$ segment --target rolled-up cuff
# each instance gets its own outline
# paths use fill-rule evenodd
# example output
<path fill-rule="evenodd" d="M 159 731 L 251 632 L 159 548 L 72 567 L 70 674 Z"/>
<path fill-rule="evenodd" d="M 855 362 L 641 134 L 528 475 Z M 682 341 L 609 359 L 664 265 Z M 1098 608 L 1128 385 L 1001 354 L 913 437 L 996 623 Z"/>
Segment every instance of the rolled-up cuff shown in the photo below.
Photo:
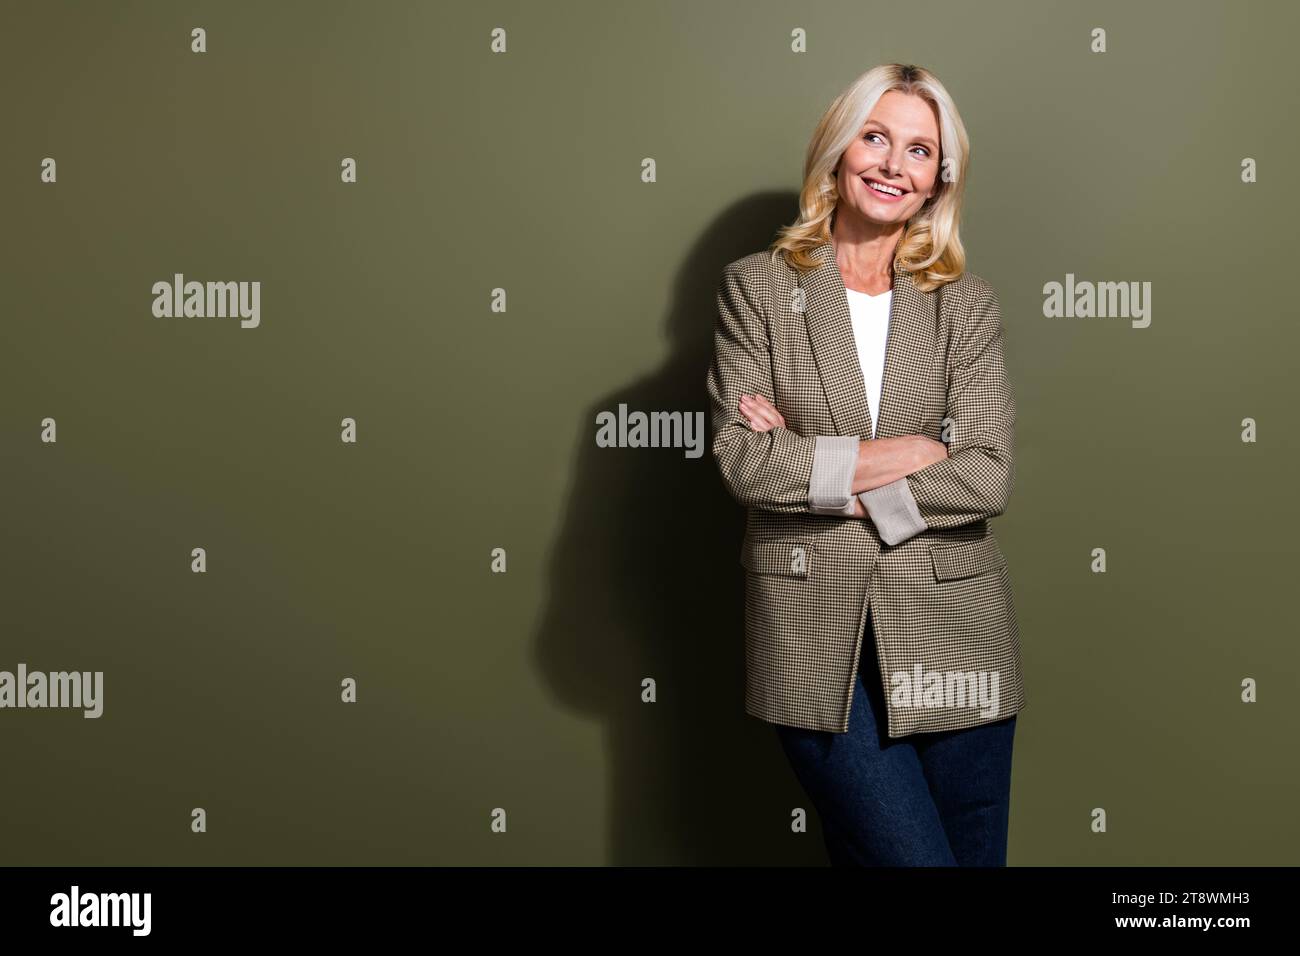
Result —
<path fill-rule="evenodd" d="M 848 516 L 853 516 L 853 505 L 852 482 L 857 463 L 859 442 L 858 436 L 816 436 L 814 446 L 814 458 L 809 484 L 808 506 L 812 513 Z"/>
<path fill-rule="evenodd" d="M 889 545 L 896 545 L 926 530 L 928 526 L 920 514 L 916 501 L 906 477 L 883 486 L 863 492 L 858 495 L 882 539 Z"/>

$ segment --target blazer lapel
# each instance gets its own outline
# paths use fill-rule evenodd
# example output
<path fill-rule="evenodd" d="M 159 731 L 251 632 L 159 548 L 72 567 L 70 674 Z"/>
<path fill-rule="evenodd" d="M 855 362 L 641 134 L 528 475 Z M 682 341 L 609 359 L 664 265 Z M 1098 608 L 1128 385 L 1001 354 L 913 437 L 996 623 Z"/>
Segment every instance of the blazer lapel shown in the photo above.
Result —
<path fill-rule="evenodd" d="M 871 438 L 871 418 L 846 293 L 830 240 L 812 250 L 820 265 L 809 273 L 796 273 L 796 282 L 804 289 L 805 321 L 827 402 L 838 434 Z M 908 272 L 894 268 L 879 417 L 874 437 L 883 438 L 913 433 L 906 429 L 920 403 L 934 352 L 935 333 L 934 294 L 917 290 Z"/>

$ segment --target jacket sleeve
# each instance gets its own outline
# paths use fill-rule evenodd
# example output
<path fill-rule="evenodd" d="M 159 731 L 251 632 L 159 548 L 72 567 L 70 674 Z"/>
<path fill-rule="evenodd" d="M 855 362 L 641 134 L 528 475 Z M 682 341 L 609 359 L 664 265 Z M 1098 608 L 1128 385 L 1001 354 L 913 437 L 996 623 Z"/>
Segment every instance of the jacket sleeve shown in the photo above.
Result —
<path fill-rule="evenodd" d="M 713 431 L 711 451 L 728 493 L 743 506 L 785 514 L 812 513 L 812 505 L 844 507 L 847 499 L 824 503 L 810 497 L 810 485 L 815 461 L 824 457 L 831 446 L 815 437 L 803 437 L 780 425 L 765 432 L 755 432 L 738 408 L 741 394 L 760 394 L 775 403 L 767 317 L 763 295 L 756 278 L 737 262 L 727 265 L 717 287 L 713 361 L 707 373 Z"/>
<path fill-rule="evenodd" d="M 948 397 L 949 436 L 948 457 L 884 486 L 858 495 L 885 543 L 895 545 L 927 529 L 951 528 L 1002 514 L 1008 505 L 1014 479 L 1014 431 L 1016 408 L 1004 361 L 1004 333 L 996 291 L 981 283 L 966 322 L 953 331 L 953 362 Z"/>

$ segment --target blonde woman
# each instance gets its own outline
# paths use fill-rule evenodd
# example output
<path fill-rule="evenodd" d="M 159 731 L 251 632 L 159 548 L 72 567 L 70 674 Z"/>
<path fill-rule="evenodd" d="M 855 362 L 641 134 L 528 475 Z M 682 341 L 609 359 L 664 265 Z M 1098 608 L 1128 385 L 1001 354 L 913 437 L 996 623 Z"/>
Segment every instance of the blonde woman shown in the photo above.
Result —
<path fill-rule="evenodd" d="M 920 67 L 888 64 L 867 71 L 835 100 L 818 124 L 807 149 L 799 219 L 781 231 L 772 247 L 728 264 L 718 287 L 714 358 L 706 379 L 714 417 L 712 452 L 728 492 L 748 510 L 740 560 L 745 569 L 745 712 L 775 725 L 783 750 L 820 816 L 830 860 L 837 865 L 1005 865 L 1012 745 L 1017 712 L 1025 705 L 1018 629 L 1006 559 L 987 522 L 1006 510 L 1012 486 L 1015 406 L 1004 363 L 999 300 L 988 283 L 967 271 L 958 226 L 969 153 L 967 135 L 952 99 L 934 75 Z"/>

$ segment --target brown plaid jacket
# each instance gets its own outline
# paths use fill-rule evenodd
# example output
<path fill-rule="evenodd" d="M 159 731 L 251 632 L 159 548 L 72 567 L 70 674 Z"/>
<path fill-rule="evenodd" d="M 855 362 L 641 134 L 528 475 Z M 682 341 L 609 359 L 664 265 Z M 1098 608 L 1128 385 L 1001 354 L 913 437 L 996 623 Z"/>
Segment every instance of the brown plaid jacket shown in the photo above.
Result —
<path fill-rule="evenodd" d="M 917 732 L 960 729 L 1010 717 L 1025 705 L 1017 624 L 1007 563 L 987 520 L 1005 511 L 1012 488 L 1015 406 L 1004 363 L 1000 302 L 990 285 L 971 272 L 933 292 L 918 291 L 908 272 L 895 270 L 876 439 L 917 434 L 947 441 L 948 457 L 902 478 L 926 527 L 895 545 L 886 544 L 871 520 L 812 512 L 809 499 L 817 436 L 871 436 L 871 420 L 843 282 L 830 241 L 817 248 L 818 268 L 801 274 L 766 250 L 727 264 L 718 287 L 714 358 L 707 375 L 713 423 L 712 453 L 729 493 L 748 510 L 740 561 L 745 570 L 745 712 L 766 721 L 831 732 L 846 732 L 867 613 L 871 613 L 891 739 Z M 758 393 L 775 403 L 787 426 L 756 433 L 738 410 L 739 396 Z"/>

